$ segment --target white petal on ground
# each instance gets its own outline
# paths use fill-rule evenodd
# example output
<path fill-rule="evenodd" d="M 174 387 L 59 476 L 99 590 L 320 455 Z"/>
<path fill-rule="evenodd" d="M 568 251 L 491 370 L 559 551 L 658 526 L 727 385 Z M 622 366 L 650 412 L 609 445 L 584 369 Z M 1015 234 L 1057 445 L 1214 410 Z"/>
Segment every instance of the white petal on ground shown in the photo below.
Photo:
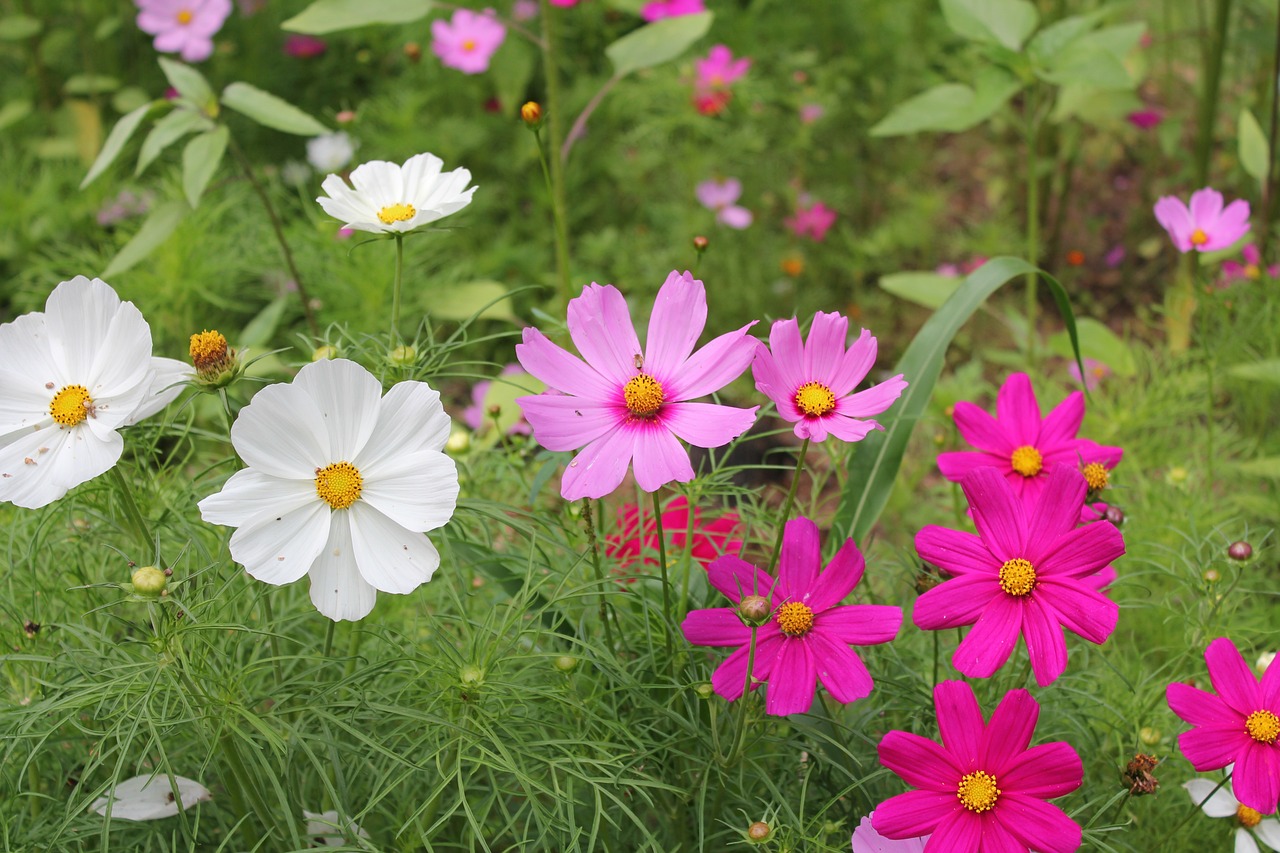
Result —
<path fill-rule="evenodd" d="M 377 477 L 367 476 L 362 493 L 362 500 L 407 530 L 423 532 L 441 527 L 449 521 L 455 511 L 459 490 L 456 466 L 453 460 L 436 451 L 427 450 L 399 458 L 399 471 L 393 474 L 383 474 Z M 424 484 L 430 484 L 430 488 L 424 488 Z"/>
<path fill-rule="evenodd" d="M 107 816 L 110 805 L 110 817 L 135 821 L 153 820 L 173 816 L 197 803 L 213 800 L 211 792 L 197 781 L 181 776 L 170 777 L 163 775 L 141 775 L 122 781 L 107 795 L 94 801 L 91 808 L 100 815 Z M 175 783 L 177 788 L 177 797 L 174 793 Z"/>
<path fill-rule="evenodd" d="M 293 382 L 293 386 L 304 390 L 313 400 L 328 436 L 327 457 L 320 465 L 353 460 L 365 445 L 378 420 L 379 403 L 382 395 L 382 384 L 367 370 L 354 362 L 344 359 L 326 359 L 303 366 Z"/>
<path fill-rule="evenodd" d="M 347 510 L 351 515 L 351 531 L 357 566 L 363 578 L 380 591 L 398 594 L 409 593 L 430 579 L 440 562 L 439 553 L 424 534 L 406 530 L 363 500 L 358 501 Z"/>
<path fill-rule="evenodd" d="M 275 384 L 260 390 L 241 411 L 232 427 L 231 436 L 233 446 L 248 466 L 279 477 L 293 479 L 315 479 L 315 469 L 337 461 L 329 458 L 329 440 L 327 428 L 311 396 L 301 388 L 288 384 Z"/>
<path fill-rule="evenodd" d="M 177 397 L 186 385 L 195 375 L 195 370 L 191 365 L 175 359 L 160 357 L 152 357 L 152 366 L 154 373 L 146 395 L 143 400 L 126 421 L 126 425 L 132 425 L 160 411 Z"/>
<path fill-rule="evenodd" d="M 347 844 L 347 838 L 358 837 L 368 839 L 370 835 L 352 820 L 341 820 L 336 810 L 331 810 L 320 813 L 315 813 L 304 810 L 303 815 L 307 822 L 304 834 L 310 840 L 331 847 L 339 847 Z"/>
<path fill-rule="evenodd" d="M 1229 783 L 1219 787 L 1219 783 L 1215 780 L 1203 778 L 1194 778 L 1182 784 L 1184 788 L 1188 792 L 1193 802 L 1198 805 L 1205 800 L 1201 808 L 1206 815 L 1217 818 L 1232 817 L 1236 815 L 1239 803 L 1232 794 Z M 1206 796 L 1210 798 L 1205 801 Z"/>
<path fill-rule="evenodd" d="M 244 566 L 248 573 L 259 580 L 276 585 L 287 584 L 297 580 L 307 573 L 329 536 L 331 509 L 318 498 L 297 509 L 274 516 L 265 516 L 251 524 L 239 527 L 230 539 L 230 550 L 234 560 Z"/>
<path fill-rule="evenodd" d="M 310 597 L 317 610 L 323 615 L 335 621 L 356 621 L 367 615 L 375 605 L 376 591 L 363 577 L 357 568 L 350 532 L 350 512 L 343 511 L 334 513 L 328 540 L 310 569 Z"/>
<path fill-rule="evenodd" d="M 201 500 L 198 505 L 203 519 L 209 523 L 228 526 L 240 526 L 268 516 L 281 516 L 319 499 L 313 480 L 283 479 L 252 469 L 242 469 L 231 476 L 220 491 Z"/>

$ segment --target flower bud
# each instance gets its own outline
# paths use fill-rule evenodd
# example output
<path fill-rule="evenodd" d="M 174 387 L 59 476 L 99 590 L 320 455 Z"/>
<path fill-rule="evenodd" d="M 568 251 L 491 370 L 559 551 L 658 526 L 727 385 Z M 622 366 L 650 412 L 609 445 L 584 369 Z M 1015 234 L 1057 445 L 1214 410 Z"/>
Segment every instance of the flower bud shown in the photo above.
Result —
<path fill-rule="evenodd" d="M 1149 746 L 1154 746 L 1161 742 L 1162 734 L 1160 730 L 1150 727 L 1141 727 L 1139 734 L 1139 738 L 1144 745 Z"/>
<path fill-rule="evenodd" d="M 471 441 L 470 435 L 468 431 L 461 429 L 456 429 L 451 432 L 444 448 L 451 454 L 465 453 L 469 449 Z"/>
<path fill-rule="evenodd" d="M 799 277 L 804 272 L 805 266 L 803 258 L 795 256 L 791 256 L 781 260 L 781 270 L 787 276 L 793 278 Z"/>
<path fill-rule="evenodd" d="M 763 821 L 755 821 L 747 828 L 747 835 L 750 840 L 757 842 L 767 840 L 771 833 L 771 829 L 768 824 Z"/>
<path fill-rule="evenodd" d="M 693 688 L 697 694 L 701 699 L 708 700 L 714 695 L 714 688 L 712 684 L 708 683 L 700 683 Z"/>
<path fill-rule="evenodd" d="M 1237 541 L 1230 544 L 1228 551 L 1228 556 L 1232 559 L 1238 561 L 1245 561 L 1251 558 L 1253 553 L 1253 549 L 1249 543 L 1244 541 Z"/>
<path fill-rule="evenodd" d="M 771 615 L 772 609 L 767 598 L 756 595 L 750 595 L 742 598 L 738 606 L 738 614 L 745 623 L 752 626 L 758 627 L 766 623 Z"/>
<path fill-rule="evenodd" d="M 189 354 L 196 371 L 196 382 L 205 388 L 216 389 L 225 387 L 235 380 L 242 372 L 242 365 L 235 349 L 229 347 L 226 338 L 216 330 L 205 330 L 200 333 L 191 335 L 189 343 Z"/>
<path fill-rule="evenodd" d="M 470 686 L 474 687 L 483 683 L 485 673 L 482 667 L 472 664 L 467 664 L 460 669 L 459 676 L 461 683 L 465 686 Z"/>
<path fill-rule="evenodd" d="M 706 251 L 709 245 L 709 239 L 701 234 L 693 238 L 692 243 L 695 250 L 700 254 Z"/>
<path fill-rule="evenodd" d="M 1210 568 L 1203 573 L 1204 580 L 1210 583 L 1216 583 L 1220 578 L 1220 573 L 1215 569 Z"/>
<path fill-rule="evenodd" d="M 556 657 L 553 661 L 553 664 L 556 669 L 562 672 L 568 673 L 575 669 L 578 663 L 578 659 L 572 656 L 566 655 Z"/>
<path fill-rule="evenodd" d="M 134 593 L 145 598 L 155 599 L 165 593 L 168 579 L 163 571 L 153 566 L 137 568 L 132 574 L 131 581 Z"/>
<path fill-rule="evenodd" d="M 421 60 L 423 53 L 422 47 L 419 43 L 410 41 L 403 46 L 403 52 L 406 58 L 412 63 L 417 63 Z"/>
<path fill-rule="evenodd" d="M 1122 526 L 1125 521 L 1125 513 L 1117 507 L 1109 505 L 1106 510 L 1104 516 L 1105 520 L 1118 527 Z"/>
<path fill-rule="evenodd" d="M 524 123 L 531 128 L 536 128 L 540 126 L 543 118 L 543 112 L 540 104 L 535 101 L 527 101 L 520 109 L 520 116 Z"/>
<path fill-rule="evenodd" d="M 335 117 L 336 122 L 341 125 L 345 125 L 353 123 L 357 117 L 355 111 L 349 110 L 344 110 L 337 113 Z"/>
<path fill-rule="evenodd" d="M 417 353 L 416 348 L 410 345 L 400 345 L 391 350 L 388 357 L 390 363 L 394 366 L 402 368 L 412 367 L 416 363 L 417 357 Z"/>

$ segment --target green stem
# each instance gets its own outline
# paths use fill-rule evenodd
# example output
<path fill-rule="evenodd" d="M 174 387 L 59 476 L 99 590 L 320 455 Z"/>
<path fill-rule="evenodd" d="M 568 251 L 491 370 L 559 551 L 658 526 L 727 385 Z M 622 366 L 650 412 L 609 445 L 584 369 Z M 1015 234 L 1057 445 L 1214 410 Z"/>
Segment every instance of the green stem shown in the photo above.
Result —
<path fill-rule="evenodd" d="M 111 470 L 111 474 L 117 486 L 123 505 L 126 517 L 143 546 L 143 559 L 149 563 L 153 558 L 156 545 L 149 532 L 147 524 L 134 499 L 130 488 L 124 479 L 120 465 L 115 465 Z"/>
<path fill-rule="evenodd" d="M 1277 173 L 1276 166 L 1276 155 L 1277 135 L 1280 130 L 1280 91 L 1276 87 L 1276 81 L 1280 80 L 1280 13 L 1278 13 L 1273 60 L 1273 68 L 1268 87 L 1271 95 L 1271 105 L 1268 140 L 1267 172 L 1263 187 L 1263 227 L 1261 232 L 1259 249 L 1264 268 L 1271 258 L 1269 251 L 1271 232 L 1276 210 L 1275 198 Z"/>
<path fill-rule="evenodd" d="M 602 571 L 600 560 L 599 544 L 594 522 L 591 499 L 583 498 L 583 519 L 588 538 L 595 579 L 599 585 L 598 606 L 599 617 L 604 626 L 605 635 L 607 646 L 612 652 L 615 648 L 613 640 L 608 603 L 605 593 L 605 578 Z"/>
<path fill-rule="evenodd" d="M 1039 253 L 1039 192 L 1038 155 L 1040 130 L 1037 105 L 1032 90 L 1028 96 L 1029 119 L 1027 129 L 1027 176 L 1026 247 L 1028 263 L 1038 267 Z M 1037 272 L 1029 272 L 1025 280 L 1027 337 L 1026 344 L 1026 357 L 1029 364 L 1034 366 L 1038 313 L 1038 303 L 1037 296 L 1038 276 Z"/>
<path fill-rule="evenodd" d="M 662 523 L 662 516 L 658 492 L 651 493 L 659 555 L 659 559 L 662 582 L 663 602 L 663 611 L 666 622 L 663 632 L 669 669 L 673 664 L 674 650 L 672 636 L 673 621 L 671 608 L 669 575 L 666 556 L 665 535 Z"/>
<path fill-rule="evenodd" d="M 1165 849 L 1164 843 L 1170 841 L 1178 830 L 1196 815 L 1202 813 L 1202 808 L 1231 778 L 1231 774 L 1227 774 L 1224 779 L 1192 809 L 1187 812 L 1186 816 L 1169 830 L 1165 834 L 1157 844 L 1153 845 L 1148 849 L 1155 850 Z"/>
<path fill-rule="evenodd" d="M 549 172 L 553 217 L 555 229 L 555 251 L 560 297 L 566 307 L 570 297 L 569 236 L 564 168 L 564 162 L 560 155 L 563 142 L 563 128 L 562 115 L 564 103 L 556 60 L 556 44 L 553 23 L 554 12 L 549 0 L 540 0 L 540 15 L 543 45 L 543 64 L 547 97 L 546 124 L 548 131 L 548 150 L 544 155 L 549 162 Z"/>
<path fill-rule="evenodd" d="M 394 233 L 396 248 L 392 303 L 389 353 L 397 347 L 400 313 L 404 254 L 404 239 L 402 233 Z"/>
<path fill-rule="evenodd" d="M 325 637 L 322 649 L 322 657 L 328 660 L 331 656 L 336 629 L 336 622 L 330 621 L 327 626 Z"/>
<path fill-rule="evenodd" d="M 283 685 L 283 677 L 281 659 L 281 653 L 279 645 L 279 638 L 275 630 L 275 621 L 270 598 L 270 589 L 268 588 L 263 594 L 261 599 L 265 624 L 271 648 L 273 669 L 277 687 Z"/>
<path fill-rule="evenodd" d="M 736 762 L 740 755 L 745 742 L 747 704 L 750 697 L 758 627 L 752 626 L 749 640 L 747 665 L 744 680 L 743 690 L 738 700 L 739 704 L 738 712 L 736 716 L 736 731 L 733 747 L 723 763 L 726 767 Z"/>
<path fill-rule="evenodd" d="M 1195 161 L 1195 189 L 1207 184 L 1219 99 L 1219 92 L 1231 10 L 1232 0 L 1216 0 L 1213 28 L 1207 48 L 1204 84 L 1200 94 Z"/>
<path fill-rule="evenodd" d="M 344 669 L 344 679 L 348 679 L 352 677 L 355 671 L 360 647 L 364 636 L 364 632 L 358 628 L 357 624 L 353 622 L 351 627 L 347 653 L 347 660 Z"/>
<path fill-rule="evenodd" d="M 786 526 L 797 492 L 810 440 L 807 436 L 803 441 L 799 454 L 791 485 L 781 513 L 774 545 L 767 572 L 772 577 L 777 566 Z"/>

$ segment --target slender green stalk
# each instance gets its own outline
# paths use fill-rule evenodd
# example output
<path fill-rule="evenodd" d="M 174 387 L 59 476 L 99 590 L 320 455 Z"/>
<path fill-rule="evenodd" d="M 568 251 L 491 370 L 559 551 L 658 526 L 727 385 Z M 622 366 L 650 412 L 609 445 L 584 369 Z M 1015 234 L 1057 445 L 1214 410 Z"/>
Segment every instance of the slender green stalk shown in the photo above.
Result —
<path fill-rule="evenodd" d="M 344 679 L 350 679 L 355 671 L 360 647 L 365 633 L 353 622 L 351 625 L 347 654 L 347 660 L 344 669 Z"/>
<path fill-rule="evenodd" d="M 396 248 L 392 301 L 389 353 L 397 346 L 400 315 L 404 253 L 404 241 L 403 234 L 397 232 L 394 236 Z"/>
<path fill-rule="evenodd" d="M 605 579 L 601 567 L 599 545 L 590 498 L 583 498 L 583 517 L 584 527 L 587 533 L 595 578 L 600 587 L 598 597 L 598 607 L 599 617 L 604 626 L 606 643 L 611 652 L 615 649 L 610 621 L 610 616 L 607 598 L 605 594 Z"/>
<path fill-rule="evenodd" d="M 1263 226 L 1259 241 L 1263 267 L 1272 259 L 1269 252 L 1271 233 L 1276 213 L 1276 182 L 1277 178 L 1276 157 L 1277 136 L 1280 131 L 1280 91 L 1277 87 L 1277 81 L 1280 81 L 1280 9 L 1278 9 L 1272 72 L 1268 86 L 1271 96 L 1271 107 L 1269 125 L 1267 172 L 1263 187 Z"/>
<path fill-rule="evenodd" d="M 276 624 L 270 598 L 270 587 L 267 587 L 261 598 L 265 627 L 267 631 L 271 648 L 273 670 L 277 687 L 283 684 L 283 677 L 279 639 L 275 629 Z"/>
<path fill-rule="evenodd" d="M 665 533 L 662 523 L 662 516 L 658 491 L 651 493 L 656 528 L 663 595 L 663 612 L 666 622 L 663 633 L 669 668 L 672 664 L 674 653 L 672 634 L 674 622 L 671 609 L 669 573 L 666 556 Z"/>
<path fill-rule="evenodd" d="M 142 559 L 150 562 L 154 557 L 156 545 L 149 532 L 148 526 L 133 497 L 132 490 L 125 480 L 120 465 L 112 466 L 111 474 L 116 484 L 123 506 L 126 518 L 143 547 Z"/>
<path fill-rule="evenodd" d="M 570 298 L 569 235 L 564 167 L 564 162 L 559 153 L 563 144 L 563 128 L 562 115 L 564 103 L 559 72 L 556 62 L 556 45 L 553 18 L 555 11 L 548 0 L 540 0 L 540 13 L 543 47 L 543 67 L 546 80 L 548 151 L 540 153 L 548 161 L 553 220 L 555 229 L 555 251 L 560 299 L 566 306 Z"/>
<path fill-rule="evenodd" d="M 336 621 L 329 621 L 326 630 L 325 638 L 322 649 L 322 657 L 326 659 L 331 657 L 336 628 Z"/>
<path fill-rule="evenodd" d="M 740 756 L 745 742 L 747 705 L 751 694 L 754 661 L 758 627 L 752 626 L 749 642 L 747 663 L 742 694 L 738 699 L 739 707 L 736 716 L 736 732 L 733 746 L 729 754 L 722 763 L 726 766 L 731 765 L 737 761 Z"/>
<path fill-rule="evenodd" d="M 1040 138 L 1040 122 L 1033 87 L 1028 94 L 1028 114 L 1026 146 L 1027 164 L 1026 186 L 1027 198 L 1026 223 L 1026 249 L 1028 263 L 1038 267 L 1039 255 L 1039 235 L 1040 213 L 1038 161 Z M 1026 357 L 1029 364 L 1034 366 L 1038 315 L 1038 301 L 1037 297 L 1038 275 L 1035 271 L 1026 275 L 1025 283 L 1027 336 L 1026 343 Z"/>
<path fill-rule="evenodd" d="M 1195 188 L 1204 187 L 1207 182 L 1219 101 L 1219 93 L 1230 19 L 1232 0 L 1216 0 L 1213 29 L 1207 44 L 1204 82 L 1200 93 L 1194 166 Z M 1273 78 L 1270 87 L 1276 86 Z"/>
<path fill-rule="evenodd" d="M 777 566 L 786 525 L 796 496 L 810 441 L 806 436 L 802 444 L 799 454 L 791 485 L 779 519 L 778 528 L 767 572 L 772 577 Z"/>

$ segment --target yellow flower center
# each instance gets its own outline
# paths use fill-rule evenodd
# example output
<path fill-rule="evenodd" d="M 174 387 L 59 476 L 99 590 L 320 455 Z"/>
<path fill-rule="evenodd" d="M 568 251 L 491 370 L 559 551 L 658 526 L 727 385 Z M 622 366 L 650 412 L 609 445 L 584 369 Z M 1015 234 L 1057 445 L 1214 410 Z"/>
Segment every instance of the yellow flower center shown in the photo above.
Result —
<path fill-rule="evenodd" d="M 184 9 L 177 13 L 177 20 L 180 25 L 189 25 L 194 18 L 194 13 L 188 10 Z"/>
<path fill-rule="evenodd" d="M 1090 463 L 1083 466 L 1082 471 L 1090 490 L 1095 491 L 1101 490 L 1107 487 L 1109 482 L 1109 472 L 1103 464 L 1099 463 Z"/>
<path fill-rule="evenodd" d="M 361 496 L 363 480 L 359 470 L 346 461 L 331 464 L 323 468 L 317 469 L 315 480 L 317 495 L 334 509 L 344 509 L 352 505 Z"/>
<path fill-rule="evenodd" d="M 814 614 L 811 608 L 800 602 L 793 601 L 785 603 L 777 609 L 776 620 L 779 628 L 785 635 L 795 637 L 803 636 L 813 627 L 814 619 Z"/>
<path fill-rule="evenodd" d="M 1043 467 L 1043 458 L 1041 454 L 1034 446 L 1024 445 L 1014 450 L 1011 456 L 1011 465 L 1013 470 L 1025 477 L 1033 477 L 1039 474 Z"/>
<path fill-rule="evenodd" d="M 957 788 L 957 796 L 964 807 L 972 812 L 980 814 L 994 808 L 1002 792 L 997 786 L 997 781 L 994 776 L 983 771 L 976 771 L 963 776 Z"/>
<path fill-rule="evenodd" d="M 999 570 L 999 585 L 1004 592 L 1013 596 L 1024 596 L 1028 594 L 1036 587 L 1036 573 L 1031 562 L 1022 558 L 1015 558 L 1004 563 Z"/>
<path fill-rule="evenodd" d="M 1248 829 L 1252 829 L 1258 825 L 1262 819 L 1261 813 L 1256 810 L 1242 804 L 1238 804 L 1236 816 L 1238 821 L 1241 826 Z"/>
<path fill-rule="evenodd" d="M 1245 276 L 1250 279 L 1255 280 L 1261 277 L 1261 271 L 1257 265 L 1253 264 L 1247 264 L 1244 269 Z"/>
<path fill-rule="evenodd" d="M 800 387 L 795 394 L 794 400 L 797 407 L 806 415 L 812 417 L 819 417 L 827 414 L 835 408 L 836 402 L 835 395 L 829 387 L 817 382 L 808 382 Z"/>
<path fill-rule="evenodd" d="M 1197 228 L 1192 233 L 1190 237 L 1190 241 L 1193 245 L 1198 246 L 1205 245 L 1208 241 L 1208 235 L 1201 229 Z"/>
<path fill-rule="evenodd" d="M 626 407 L 632 416 L 642 418 L 651 418 L 655 416 L 661 407 L 665 399 L 663 389 L 660 383 L 650 375 L 641 373 L 631 378 L 624 387 L 624 396 Z"/>
<path fill-rule="evenodd" d="M 227 340 L 217 330 L 205 330 L 200 333 L 191 335 L 189 345 L 189 352 L 193 364 L 198 371 L 203 372 L 214 370 L 219 370 L 227 364 L 228 348 Z"/>
<path fill-rule="evenodd" d="M 477 45 L 474 39 L 466 39 L 462 44 L 462 49 L 469 52 L 475 49 Z"/>
<path fill-rule="evenodd" d="M 387 225 L 412 219 L 416 214 L 416 210 L 413 205 L 406 203 L 396 203 L 382 208 L 376 213 L 380 221 Z"/>
<path fill-rule="evenodd" d="M 1266 744 L 1274 744 L 1280 736 L 1280 717 L 1269 710 L 1256 710 L 1247 717 L 1245 725 L 1246 731 L 1255 741 Z"/>
<path fill-rule="evenodd" d="M 50 413 L 56 423 L 63 428 L 69 428 L 77 425 L 84 421 L 87 416 L 94 413 L 94 403 L 87 390 L 84 386 L 76 384 L 65 386 L 55 394 L 51 401 L 49 408 Z"/>

